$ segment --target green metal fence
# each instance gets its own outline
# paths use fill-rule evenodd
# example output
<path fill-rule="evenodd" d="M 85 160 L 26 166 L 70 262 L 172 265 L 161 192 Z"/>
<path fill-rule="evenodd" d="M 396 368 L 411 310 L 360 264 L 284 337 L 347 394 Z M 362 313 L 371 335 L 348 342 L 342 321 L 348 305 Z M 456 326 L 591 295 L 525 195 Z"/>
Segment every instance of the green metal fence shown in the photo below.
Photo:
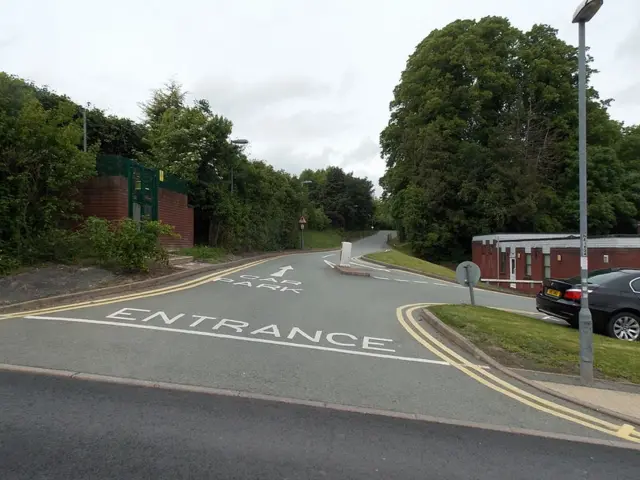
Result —
<path fill-rule="evenodd" d="M 98 176 L 121 176 L 128 179 L 128 191 L 129 217 L 138 220 L 145 218 L 153 220 L 158 220 L 158 187 L 186 195 L 188 195 L 188 183 L 176 177 L 161 170 L 146 167 L 135 161 L 125 157 L 113 155 L 102 155 L 97 158 L 96 165 Z"/>

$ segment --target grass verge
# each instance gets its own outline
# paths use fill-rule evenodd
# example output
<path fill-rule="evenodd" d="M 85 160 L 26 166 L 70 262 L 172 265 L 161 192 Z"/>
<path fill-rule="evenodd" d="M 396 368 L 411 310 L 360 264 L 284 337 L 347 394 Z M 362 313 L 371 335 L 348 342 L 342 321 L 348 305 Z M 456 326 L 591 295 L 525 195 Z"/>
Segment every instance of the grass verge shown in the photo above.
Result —
<path fill-rule="evenodd" d="M 577 330 L 559 325 L 548 323 L 532 318 L 485 307 L 462 305 L 441 305 L 428 308 L 446 324 L 452 327 L 481 349 L 506 366 L 575 375 L 579 373 L 579 334 Z M 594 353 L 594 368 L 597 377 L 630 382 L 640 384 L 640 342 L 626 342 L 595 334 L 593 343 Z"/>
<path fill-rule="evenodd" d="M 394 265 L 414 269 L 426 275 L 433 275 L 450 279 L 455 280 L 455 271 L 443 266 L 426 261 L 394 249 L 387 252 L 378 252 L 365 255 L 365 258 L 369 258 L 375 260 Z"/>
<path fill-rule="evenodd" d="M 304 243 L 305 249 L 338 248 L 340 248 L 343 241 L 356 241 L 376 233 L 374 230 L 344 231 L 340 230 L 329 229 L 322 231 L 305 230 L 304 235 Z"/>
<path fill-rule="evenodd" d="M 304 243 L 305 249 L 340 248 L 343 241 L 355 241 L 377 232 L 372 230 L 354 231 L 345 231 L 329 229 L 322 231 L 304 230 Z M 230 259 L 231 255 L 225 250 L 221 248 L 202 246 L 193 246 L 195 247 L 181 249 L 177 252 L 179 255 L 192 256 L 195 260 L 213 263 L 219 263 Z"/>

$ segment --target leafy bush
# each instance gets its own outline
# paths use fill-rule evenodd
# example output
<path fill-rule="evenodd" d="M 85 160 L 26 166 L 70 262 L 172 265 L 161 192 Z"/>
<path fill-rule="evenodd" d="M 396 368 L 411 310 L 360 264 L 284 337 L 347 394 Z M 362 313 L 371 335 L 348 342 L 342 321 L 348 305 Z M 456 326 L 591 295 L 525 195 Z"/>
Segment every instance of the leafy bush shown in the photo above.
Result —
<path fill-rule="evenodd" d="M 166 264 L 168 260 L 168 251 L 160 245 L 159 237 L 164 236 L 177 236 L 172 226 L 156 221 L 145 221 L 137 222 L 131 219 L 126 219 L 116 222 L 110 222 L 106 220 L 90 216 L 85 222 L 80 232 L 83 241 L 84 255 L 94 259 L 103 266 L 122 269 L 126 271 L 148 271 L 150 263 L 161 263 Z"/>
<path fill-rule="evenodd" d="M 0 275 L 6 275 L 11 273 L 15 270 L 20 267 L 20 261 L 13 255 L 9 253 L 0 250 Z"/>
<path fill-rule="evenodd" d="M 317 207 L 310 210 L 307 216 L 308 225 L 306 226 L 310 229 L 318 231 L 323 231 L 331 225 L 331 221 L 322 208 Z"/>

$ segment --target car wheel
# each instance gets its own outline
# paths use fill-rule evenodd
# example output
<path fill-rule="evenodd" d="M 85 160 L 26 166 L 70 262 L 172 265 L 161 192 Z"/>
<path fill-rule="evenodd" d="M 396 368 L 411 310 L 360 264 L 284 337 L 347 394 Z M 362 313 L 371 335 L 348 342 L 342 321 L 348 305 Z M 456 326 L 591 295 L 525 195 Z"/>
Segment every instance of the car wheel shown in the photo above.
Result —
<path fill-rule="evenodd" d="M 627 312 L 621 312 L 612 317 L 607 326 L 607 332 L 609 336 L 622 340 L 631 341 L 638 341 L 640 338 L 640 319 L 637 315 Z"/>

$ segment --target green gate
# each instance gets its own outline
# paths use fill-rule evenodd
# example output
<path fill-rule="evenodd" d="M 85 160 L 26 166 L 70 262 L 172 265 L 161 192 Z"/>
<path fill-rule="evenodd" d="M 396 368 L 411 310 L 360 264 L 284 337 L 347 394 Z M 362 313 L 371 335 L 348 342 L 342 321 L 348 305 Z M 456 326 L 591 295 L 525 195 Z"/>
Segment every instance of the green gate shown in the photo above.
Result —
<path fill-rule="evenodd" d="M 128 180 L 129 184 L 128 197 L 129 217 L 137 221 L 144 219 L 151 220 L 158 220 L 158 171 L 154 169 L 145 167 L 135 162 L 131 161 L 128 166 Z"/>

